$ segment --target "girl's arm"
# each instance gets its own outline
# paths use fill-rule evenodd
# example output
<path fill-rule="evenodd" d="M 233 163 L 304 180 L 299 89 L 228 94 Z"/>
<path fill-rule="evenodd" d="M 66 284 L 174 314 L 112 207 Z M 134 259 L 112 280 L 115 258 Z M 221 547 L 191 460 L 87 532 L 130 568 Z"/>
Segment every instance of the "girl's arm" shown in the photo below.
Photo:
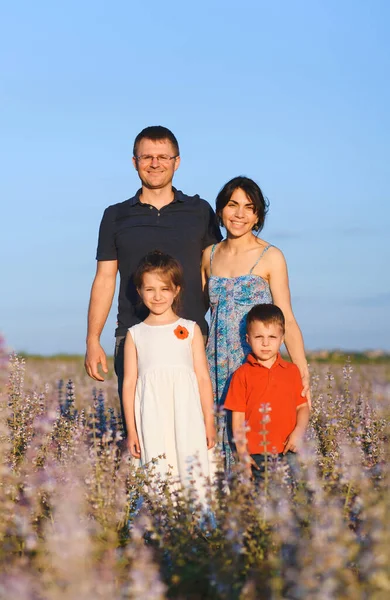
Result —
<path fill-rule="evenodd" d="M 136 428 L 134 407 L 135 399 L 135 394 L 137 378 L 137 357 L 136 348 L 130 332 L 128 330 L 126 337 L 124 348 L 124 376 L 122 392 L 123 405 L 128 435 L 127 443 L 130 452 L 135 458 L 140 458 L 140 446 Z"/>
<path fill-rule="evenodd" d="M 269 280 L 273 301 L 283 312 L 285 319 L 285 344 L 291 360 L 298 366 L 301 375 L 303 388 L 301 395 L 307 398 L 310 407 L 309 372 L 305 354 L 303 338 L 301 331 L 296 321 L 292 310 L 287 267 L 285 259 L 282 252 L 277 248 L 273 247 L 268 251 L 273 253 L 269 255 Z"/>
<path fill-rule="evenodd" d="M 207 360 L 202 333 L 198 325 L 195 323 L 194 334 L 192 342 L 193 361 L 195 373 L 197 378 L 203 415 L 206 429 L 207 445 L 209 449 L 215 446 L 216 440 L 216 434 L 214 418 L 214 410 L 212 384 L 210 378 Z"/>

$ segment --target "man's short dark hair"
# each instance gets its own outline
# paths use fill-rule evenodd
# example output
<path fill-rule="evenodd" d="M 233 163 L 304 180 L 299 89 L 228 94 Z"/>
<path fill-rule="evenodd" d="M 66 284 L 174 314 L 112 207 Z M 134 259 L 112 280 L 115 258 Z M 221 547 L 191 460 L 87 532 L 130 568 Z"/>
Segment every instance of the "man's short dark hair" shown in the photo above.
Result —
<path fill-rule="evenodd" d="M 250 311 L 248 312 L 246 320 L 247 333 L 251 324 L 256 321 L 259 321 L 266 325 L 275 323 L 280 325 L 284 335 L 285 331 L 285 319 L 283 313 L 279 307 L 273 304 L 268 304 L 258 304 L 252 307 Z"/>
<path fill-rule="evenodd" d="M 161 126 L 150 126 L 143 129 L 136 137 L 134 142 L 133 151 L 133 156 L 137 157 L 137 149 L 139 144 L 142 139 L 148 139 L 154 141 L 159 141 L 166 140 L 170 141 L 174 149 L 174 152 L 177 157 L 180 154 L 178 142 L 175 136 L 168 128 Z"/>

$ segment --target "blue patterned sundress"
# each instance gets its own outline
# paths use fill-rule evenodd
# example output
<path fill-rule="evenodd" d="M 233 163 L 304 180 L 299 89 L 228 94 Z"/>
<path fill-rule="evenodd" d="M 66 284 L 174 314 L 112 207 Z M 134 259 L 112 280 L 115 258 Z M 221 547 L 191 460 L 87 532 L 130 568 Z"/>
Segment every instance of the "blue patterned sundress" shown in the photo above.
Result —
<path fill-rule="evenodd" d="M 246 341 L 246 316 L 253 305 L 263 303 L 272 303 L 272 295 L 268 282 L 261 277 L 253 274 L 253 270 L 271 245 L 266 246 L 248 274 L 235 277 L 220 277 L 212 275 L 212 263 L 216 246 L 213 245 L 210 257 L 210 275 L 208 285 L 211 315 L 209 336 L 206 350 L 213 387 L 214 399 L 216 408 L 223 406 L 231 377 L 235 370 L 244 363 L 247 355 L 251 350 Z M 225 465 L 227 472 L 234 462 L 231 446 L 231 414 L 229 410 L 222 415 L 218 417 L 218 428 L 219 446 L 225 458 Z"/>

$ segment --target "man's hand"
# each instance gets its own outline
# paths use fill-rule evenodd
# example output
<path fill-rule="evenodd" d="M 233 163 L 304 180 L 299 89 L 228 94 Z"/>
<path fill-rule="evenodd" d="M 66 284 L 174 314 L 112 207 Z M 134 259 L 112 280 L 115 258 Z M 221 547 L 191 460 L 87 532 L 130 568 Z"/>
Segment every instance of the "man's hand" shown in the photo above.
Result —
<path fill-rule="evenodd" d="M 140 458 L 141 454 L 139 439 L 137 433 L 134 431 L 128 433 L 127 444 L 129 451 L 134 458 Z"/>
<path fill-rule="evenodd" d="M 104 377 L 100 373 L 98 369 L 98 365 L 101 364 L 102 369 L 104 373 L 108 373 L 107 360 L 106 355 L 102 347 L 99 342 L 87 343 L 87 351 L 85 357 L 85 361 L 84 365 L 87 373 L 90 377 L 98 381 L 104 381 Z"/>

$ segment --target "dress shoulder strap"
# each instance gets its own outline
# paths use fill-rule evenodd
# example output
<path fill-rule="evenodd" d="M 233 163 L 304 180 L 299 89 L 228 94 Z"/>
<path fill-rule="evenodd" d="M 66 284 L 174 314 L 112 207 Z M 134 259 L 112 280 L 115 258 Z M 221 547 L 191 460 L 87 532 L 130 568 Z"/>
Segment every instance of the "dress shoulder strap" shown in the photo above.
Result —
<path fill-rule="evenodd" d="M 219 244 L 213 244 L 210 255 L 210 276 L 212 272 L 212 264 L 216 247 Z"/>
<path fill-rule="evenodd" d="M 256 261 L 252 267 L 249 272 L 249 274 L 252 274 L 253 271 L 263 256 L 268 250 L 268 249 L 272 247 L 272 245 L 270 244 L 265 247 Z"/>

